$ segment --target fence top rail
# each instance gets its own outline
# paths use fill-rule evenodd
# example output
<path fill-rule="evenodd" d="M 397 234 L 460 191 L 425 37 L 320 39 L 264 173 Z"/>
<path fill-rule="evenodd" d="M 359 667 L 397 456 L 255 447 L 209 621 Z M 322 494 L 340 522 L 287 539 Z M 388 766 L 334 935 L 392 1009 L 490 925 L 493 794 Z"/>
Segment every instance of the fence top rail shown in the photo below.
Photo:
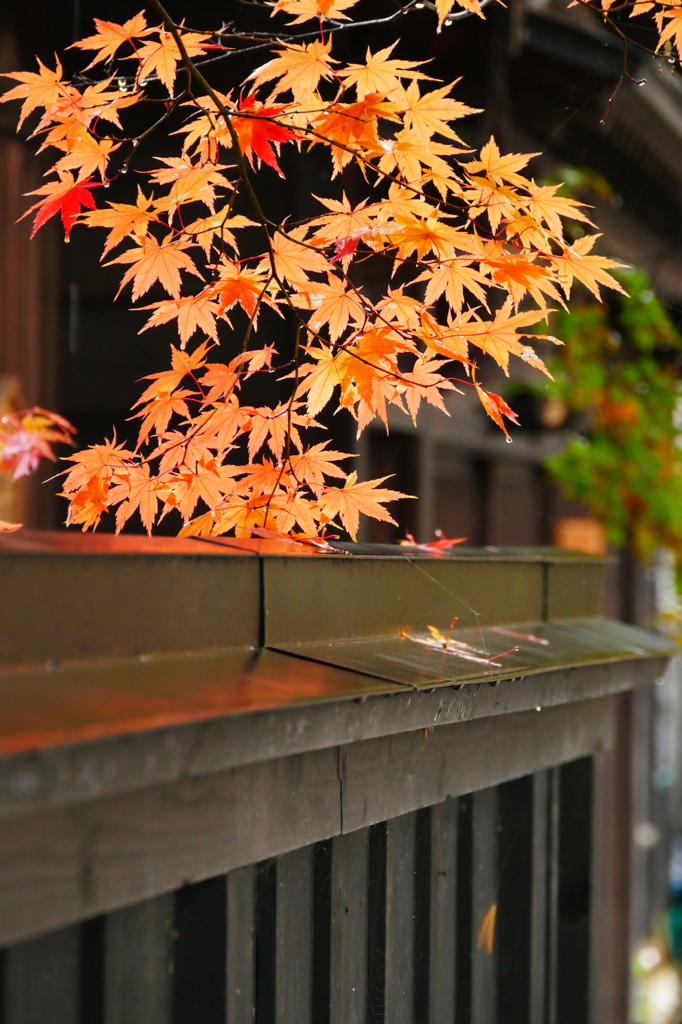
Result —
<path fill-rule="evenodd" d="M 158 538 L 110 537 L 28 531 L 0 541 L 0 570 L 5 598 L 0 603 L 0 817 L 172 778 L 410 730 L 598 698 L 654 680 L 674 648 L 659 636 L 601 618 L 604 560 L 542 549 L 460 553 L 441 559 L 403 548 L 389 555 L 371 548 L 358 557 L 341 552 L 317 558 L 293 555 L 286 544 L 275 554 L 272 542 L 242 542 L 247 549 Z"/>

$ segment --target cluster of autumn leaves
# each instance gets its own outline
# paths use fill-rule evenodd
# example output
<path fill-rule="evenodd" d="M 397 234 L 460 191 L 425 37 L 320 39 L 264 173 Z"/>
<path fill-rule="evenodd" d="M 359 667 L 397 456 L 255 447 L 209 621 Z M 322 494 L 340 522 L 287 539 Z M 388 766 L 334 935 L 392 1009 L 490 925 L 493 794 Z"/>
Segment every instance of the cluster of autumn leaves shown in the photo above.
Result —
<path fill-rule="evenodd" d="M 359 434 L 376 416 L 386 424 L 389 404 L 415 419 L 422 400 L 446 412 L 443 394 L 470 385 L 501 429 L 513 410 L 476 380 L 476 352 L 488 354 L 507 372 L 511 355 L 545 370 L 529 340 L 550 306 L 564 305 L 575 279 L 599 296 L 600 285 L 623 290 L 607 271 L 617 264 L 591 252 L 597 236 L 589 233 L 572 242 L 565 239 L 562 218 L 590 224 L 579 204 L 525 174 L 530 155 L 502 155 L 492 138 L 474 159 L 452 124 L 473 111 L 450 96 L 452 86 L 435 85 L 418 63 L 394 57 L 392 45 L 354 64 L 338 61 L 324 19 L 342 20 L 359 0 L 277 0 L 272 13 L 293 16 L 293 25 L 315 19 L 321 31 L 312 41 L 283 41 L 234 94 L 219 94 L 203 78 L 203 56 L 227 48 L 225 35 L 189 31 L 170 22 L 152 28 L 141 13 L 122 25 L 97 20 L 96 33 L 73 45 L 92 54 L 88 83 L 64 81 L 61 66 L 9 75 L 17 84 L 0 98 L 23 100 L 20 123 L 35 110 L 42 112 L 34 133 L 56 158 L 47 183 L 36 191 L 34 232 L 52 216 L 61 216 L 67 239 L 74 223 L 106 229 L 104 257 L 125 268 L 121 283 L 148 314 L 143 329 L 174 321 L 180 335 L 170 369 L 153 375 L 136 406 L 141 429 L 134 449 L 109 441 L 73 455 L 63 488 L 70 502 L 67 522 L 93 528 L 114 507 L 118 529 L 137 511 L 147 529 L 170 511 L 180 512 L 183 534 L 317 536 L 343 528 L 355 538 L 361 514 L 392 521 L 384 504 L 402 496 L 376 480 L 361 482 L 341 464 L 350 457 L 308 437 L 329 402 L 354 416 Z M 328 151 L 330 179 L 354 163 L 364 175 L 367 195 L 355 205 L 343 194 L 319 195 L 319 214 L 305 221 L 272 223 L 259 184 L 280 169 L 281 149 L 297 148 L 299 159 L 316 147 Z M 126 137 L 120 115 L 151 97 L 165 96 L 167 111 L 183 115 L 176 155 L 139 167 L 140 139 Z M 389 262 L 391 284 L 377 301 L 362 286 L 362 261 L 380 256 Z M 294 358 L 256 328 L 265 307 L 280 315 L 295 338 Z M 135 203 L 107 201 L 101 187 L 127 170 L 142 171 Z M 272 407 L 247 404 L 248 390 L 264 372 L 282 381 L 284 400 Z M 441 23 L 455 0 L 437 0 Z M 167 296 L 151 303 L 144 299 L 155 285 Z M 476 0 L 459 0 L 477 13 Z"/>

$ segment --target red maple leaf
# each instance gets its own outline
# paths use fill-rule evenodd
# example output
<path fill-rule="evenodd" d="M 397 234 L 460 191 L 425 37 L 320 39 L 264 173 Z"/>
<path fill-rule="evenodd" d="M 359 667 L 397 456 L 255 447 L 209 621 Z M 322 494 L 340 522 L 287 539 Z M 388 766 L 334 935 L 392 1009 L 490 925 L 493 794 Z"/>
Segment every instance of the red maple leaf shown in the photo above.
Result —
<path fill-rule="evenodd" d="M 38 194 L 46 197 L 33 205 L 23 216 L 37 210 L 33 224 L 31 237 L 50 219 L 57 214 L 61 214 L 66 240 L 69 240 L 71 229 L 83 206 L 93 210 L 97 206 L 90 190 L 102 183 L 92 181 L 88 178 L 82 181 L 76 181 L 70 171 L 59 171 L 59 181 L 50 182 L 33 191 L 29 195 Z"/>
<path fill-rule="evenodd" d="M 257 101 L 254 94 L 239 99 L 238 109 L 250 113 L 248 117 L 232 117 L 232 123 L 239 140 L 240 148 L 253 166 L 254 155 L 275 169 L 282 178 L 282 171 L 278 164 L 275 149 L 279 152 L 279 145 L 295 138 L 296 134 L 292 129 L 285 127 L 273 120 L 287 110 L 286 105 L 264 106 Z"/>

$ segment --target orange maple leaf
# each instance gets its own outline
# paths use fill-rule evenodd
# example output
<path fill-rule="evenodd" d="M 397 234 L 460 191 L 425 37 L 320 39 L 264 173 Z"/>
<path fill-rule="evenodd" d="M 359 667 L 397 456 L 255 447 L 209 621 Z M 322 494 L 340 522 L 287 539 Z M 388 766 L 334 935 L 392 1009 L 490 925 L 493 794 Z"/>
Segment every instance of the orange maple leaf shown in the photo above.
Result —
<path fill-rule="evenodd" d="M 449 122 L 471 114 L 480 113 L 479 109 L 470 107 L 447 96 L 456 83 L 438 88 L 421 95 L 417 83 L 412 81 L 405 92 L 405 125 L 426 140 L 437 134 L 461 143 L 461 139 L 450 126 Z"/>
<path fill-rule="evenodd" d="M 0 104 L 15 99 L 24 99 L 17 126 L 20 127 L 28 115 L 39 106 L 49 109 L 61 98 L 69 96 L 79 96 L 78 91 L 62 80 L 62 66 L 57 58 L 55 71 L 51 70 L 36 57 L 40 72 L 24 72 L 0 73 L 0 77 L 11 78 L 21 83 L 0 96 Z"/>
<path fill-rule="evenodd" d="M 397 59 L 389 60 L 390 55 L 397 44 L 397 42 L 373 54 L 368 47 L 364 64 L 348 64 L 338 71 L 338 76 L 344 79 L 347 87 L 355 84 L 358 100 L 362 100 L 369 93 L 380 93 L 388 96 L 397 91 L 402 91 L 401 79 L 431 79 L 424 73 L 413 69 L 419 67 L 424 61 L 408 61 Z"/>
<path fill-rule="evenodd" d="M 149 41 L 139 48 L 134 55 L 140 62 L 137 78 L 140 83 L 153 76 L 157 76 L 172 97 L 177 64 L 181 59 L 180 50 L 171 33 L 158 28 L 158 41 Z M 210 38 L 210 33 L 182 32 L 182 40 L 189 57 L 200 55 L 206 52 L 201 44 Z"/>
<path fill-rule="evenodd" d="M 289 25 L 298 24 L 313 19 L 324 19 L 328 18 L 348 20 L 348 16 L 342 12 L 354 5 L 359 0 L 278 0 L 274 5 L 272 16 L 281 11 L 295 16 Z"/>
<path fill-rule="evenodd" d="M 556 269 L 558 279 L 567 297 L 570 293 L 574 278 L 583 284 L 600 300 L 599 284 L 627 295 L 625 289 L 606 270 L 622 267 L 619 262 L 603 257 L 588 255 L 600 235 L 586 235 L 574 242 L 571 246 L 564 249 L 562 255 L 549 257 Z"/>
<path fill-rule="evenodd" d="M 152 327 L 177 319 L 180 338 L 183 349 L 191 336 L 199 329 L 218 342 L 218 335 L 215 320 L 220 311 L 219 305 L 212 297 L 213 291 L 210 289 L 197 295 L 190 295 L 175 299 L 165 300 L 140 308 L 156 310 L 139 333 L 142 333 Z"/>
<path fill-rule="evenodd" d="M 157 280 L 173 298 L 179 298 L 181 287 L 181 270 L 201 278 L 200 274 L 191 258 L 183 251 L 189 243 L 183 241 L 159 242 L 151 236 L 140 239 L 140 245 L 124 252 L 105 265 L 132 263 L 133 264 L 126 272 L 119 287 L 117 296 L 129 281 L 133 281 L 132 297 L 133 301 L 147 292 Z"/>
<path fill-rule="evenodd" d="M 331 64 L 339 62 L 330 56 L 331 40 L 324 42 L 316 40 L 308 44 L 291 44 L 275 52 L 279 55 L 250 74 L 247 80 L 253 80 L 256 87 L 274 79 L 280 80 L 272 92 L 273 97 L 290 89 L 296 101 L 309 98 L 315 91 L 321 78 L 328 80 L 332 77 Z"/>
<path fill-rule="evenodd" d="M 127 520 L 138 509 L 143 525 L 150 535 L 157 514 L 158 506 L 158 481 L 150 477 L 150 468 L 148 463 L 129 467 L 126 478 L 112 488 L 107 494 L 107 504 L 111 505 L 121 502 L 116 515 L 116 532 L 120 531 Z"/>
<path fill-rule="evenodd" d="M 519 425 L 517 415 L 500 396 L 484 389 L 475 382 L 476 391 L 481 402 L 487 414 L 504 433 L 508 440 L 512 440 L 503 419 L 505 417 L 515 424 Z"/>
<path fill-rule="evenodd" d="M 347 454 L 327 449 L 329 441 L 325 441 L 308 448 L 303 453 L 290 455 L 289 462 L 292 473 L 296 480 L 306 484 L 316 493 L 325 481 L 325 475 L 343 479 L 346 475 L 344 470 L 334 464 L 338 461 L 352 457 Z"/>
<path fill-rule="evenodd" d="M 72 44 L 69 48 L 98 51 L 96 56 L 85 70 L 89 69 L 98 63 L 111 60 L 121 46 L 126 42 L 145 37 L 156 29 L 146 27 L 145 13 L 141 12 L 121 24 L 102 20 L 95 18 L 96 34 L 79 40 Z"/>
<path fill-rule="evenodd" d="M 357 483 L 357 472 L 351 472 L 342 488 L 327 486 L 318 498 L 330 521 L 339 517 L 344 527 L 353 539 L 357 538 L 360 514 L 395 524 L 395 521 L 384 507 L 383 503 L 410 497 L 414 497 L 394 490 L 379 487 L 389 477 L 384 477 Z"/>
<path fill-rule="evenodd" d="M 110 228 L 103 251 L 103 256 L 119 244 L 129 235 L 142 236 L 146 235 L 150 220 L 156 220 L 157 216 L 153 208 L 153 200 L 144 196 L 138 185 L 138 193 L 136 205 L 117 203 L 109 203 L 107 208 L 98 209 L 83 215 L 81 223 L 91 226 Z"/>

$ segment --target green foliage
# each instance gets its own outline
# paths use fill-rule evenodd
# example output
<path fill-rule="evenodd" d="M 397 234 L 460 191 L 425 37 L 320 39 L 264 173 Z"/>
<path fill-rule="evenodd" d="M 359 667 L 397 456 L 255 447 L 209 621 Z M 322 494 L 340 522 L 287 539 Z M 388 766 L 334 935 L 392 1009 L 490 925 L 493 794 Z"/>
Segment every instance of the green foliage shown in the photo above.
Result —
<path fill-rule="evenodd" d="M 566 404 L 575 430 L 566 448 L 548 461 L 548 470 L 561 484 L 568 497 L 584 501 L 604 525 L 610 540 L 616 544 L 632 543 L 639 554 L 646 555 L 662 544 L 682 555 L 682 472 L 680 420 L 682 397 L 678 381 L 682 341 L 665 308 L 652 291 L 649 278 L 642 270 L 625 269 L 615 274 L 629 293 L 629 298 L 616 297 L 607 304 L 587 303 L 556 314 L 552 330 L 567 344 L 549 366 L 556 379 L 543 394 Z"/>

